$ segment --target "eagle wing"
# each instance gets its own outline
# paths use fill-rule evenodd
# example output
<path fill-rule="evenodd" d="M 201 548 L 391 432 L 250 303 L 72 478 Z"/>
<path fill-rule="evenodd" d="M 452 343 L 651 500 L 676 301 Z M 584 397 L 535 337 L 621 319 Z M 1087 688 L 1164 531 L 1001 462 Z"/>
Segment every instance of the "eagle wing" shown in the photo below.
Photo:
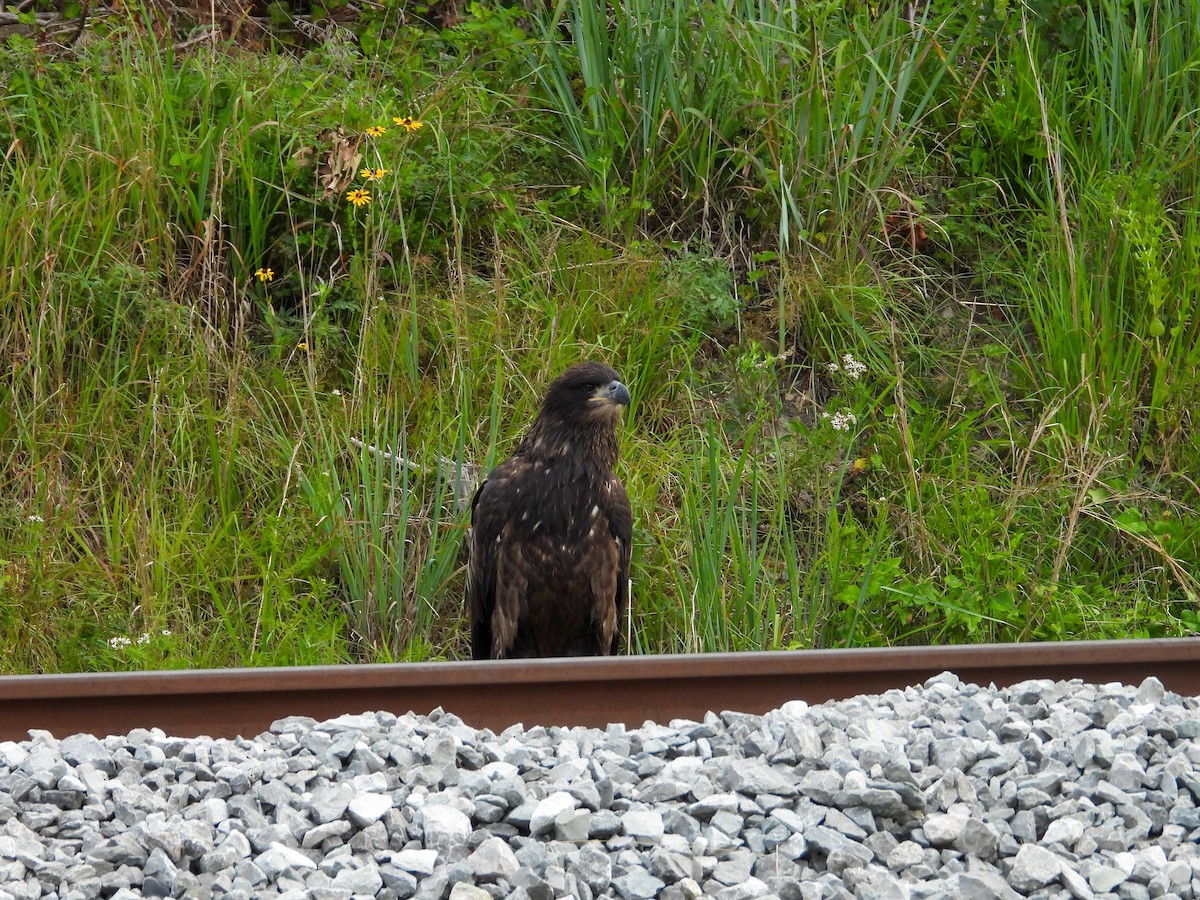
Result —
<path fill-rule="evenodd" d="M 522 539 L 515 526 L 514 517 L 521 500 L 522 485 L 528 486 L 531 468 L 528 462 L 514 456 L 497 467 L 479 486 L 472 501 L 472 518 L 467 575 L 467 593 L 472 632 L 472 658 L 477 659 L 493 659 L 507 655 L 513 644 L 519 621 L 525 608 L 529 568 L 525 563 Z"/>
<path fill-rule="evenodd" d="M 610 529 L 617 547 L 618 554 L 616 583 L 615 588 L 616 626 L 612 636 L 609 653 L 614 655 L 618 652 L 619 640 L 623 622 L 629 602 L 631 552 L 632 548 L 632 510 L 627 494 L 619 480 L 614 475 L 610 481 L 609 495 L 612 501 L 609 517 Z"/>
<path fill-rule="evenodd" d="M 482 501 L 491 484 L 495 491 L 494 480 L 489 478 L 482 481 L 474 494 L 471 505 L 471 525 L 468 544 L 467 587 L 466 591 L 471 624 L 471 646 L 473 659 L 491 659 L 492 635 L 492 615 L 495 603 L 497 540 L 500 536 L 501 520 L 491 513 L 491 503 Z"/>

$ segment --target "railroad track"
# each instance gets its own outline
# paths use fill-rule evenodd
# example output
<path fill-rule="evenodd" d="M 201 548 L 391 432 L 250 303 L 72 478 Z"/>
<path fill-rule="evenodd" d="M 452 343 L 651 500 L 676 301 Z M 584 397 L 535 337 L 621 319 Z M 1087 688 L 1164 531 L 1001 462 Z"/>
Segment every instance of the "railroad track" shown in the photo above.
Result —
<path fill-rule="evenodd" d="M 1200 695 L 1200 638 L 1169 639 L 935 647 L 915 647 L 602 658 L 20 676 L 0 676 L 0 740 L 23 740 L 29 729 L 47 729 L 59 737 L 74 733 L 123 734 L 137 727 L 158 727 L 175 736 L 251 737 L 267 729 L 272 721 L 292 714 L 322 719 L 371 710 L 427 713 L 438 706 L 476 726 L 499 730 L 514 723 L 603 726 L 611 721 L 639 725 L 646 720 L 699 719 L 710 709 L 762 713 L 794 698 L 814 703 L 909 686 L 947 669 L 968 682 L 1004 686 L 1036 677 L 1136 684 L 1152 674 L 1177 694 Z"/>

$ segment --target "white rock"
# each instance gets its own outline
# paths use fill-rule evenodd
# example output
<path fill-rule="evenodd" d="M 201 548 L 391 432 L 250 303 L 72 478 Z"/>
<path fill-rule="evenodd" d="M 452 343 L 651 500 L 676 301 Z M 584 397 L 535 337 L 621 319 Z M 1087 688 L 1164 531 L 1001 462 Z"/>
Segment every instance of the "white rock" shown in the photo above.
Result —
<path fill-rule="evenodd" d="M 924 858 L 924 848 L 912 841 L 906 840 L 894 847 L 888 855 L 886 861 L 887 867 L 893 871 L 899 871 L 908 867 L 916 865 L 922 862 Z"/>
<path fill-rule="evenodd" d="M 427 804 L 421 808 L 419 815 L 422 823 L 425 848 L 445 852 L 458 845 L 465 843 L 472 830 L 471 822 L 467 815 L 451 806 L 438 804 Z"/>
<path fill-rule="evenodd" d="M 968 816 L 964 814 L 954 813 L 938 813 L 927 816 L 922 825 L 925 834 L 930 843 L 935 846 L 949 846 L 959 839 L 965 827 Z"/>
<path fill-rule="evenodd" d="M 349 890 L 353 895 L 375 896 L 383 886 L 382 878 L 373 863 L 356 869 L 348 868 L 338 872 L 334 877 L 331 886 L 335 890 Z"/>
<path fill-rule="evenodd" d="M 1071 817 L 1066 817 L 1053 820 L 1047 828 L 1041 840 L 1043 844 L 1059 843 L 1068 848 L 1072 847 L 1083 835 L 1085 831 L 1085 825 L 1081 820 Z"/>
<path fill-rule="evenodd" d="M 621 817 L 626 835 L 634 838 L 639 844 L 650 845 L 661 842 L 664 832 L 664 826 L 662 814 L 654 810 L 642 811 L 631 810 L 623 813 Z"/>
<path fill-rule="evenodd" d="M 15 769 L 21 765 L 29 755 L 29 751 L 16 742 L 10 741 L 0 741 L 0 762 L 9 768 Z"/>
<path fill-rule="evenodd" d="M 1116 787 L 1125 791 L 1135 791 L 1142 788 L 1145 778 L 1145 769 L 1140 759 L 1131 752 L 1120 752 L 1115 755 L 1111 764 L 1107 780 Z"/>
<path fill-rule="evenodd" d="M 1087 877 L 1090 886 L 1096 893 L 1108 893 L 1126 880 L 1127 874 L 1119 869 L 1105 865 L 1099 865 L 1090 870 Z"/>
<path fill-rule="evenodd" d="M 554 818 L 554 833 L 557 840 L 580 843 L 588 839 L 592 817 L 591 812 L 585 809 L 574 809 L 563 812 Z"/>
<path fill-rule="evenodd" d="M 563 791 L 558 791 L 550 794 L 537 803 L 531 816 L 530 823 L 530 835 L 537 836 L 553 830 L 555 818 L 562 813 L 577 808 L 577 799 L 572 795 Z"/>
<path fill-rule="evenodd" d="M 450 900 L 492 900 L 491 895 L 485 889 L 463 882 L 457 882 L 451 890 L 449 896 Z"/>
<path fill-rule="evenodd" d="M 780 706 L 778 712 L 784 717 L 791 719 L 803 719 L 807 714 L 809 709 L 809 705 L 806 701 L 800 700 L 792 700 L 786 702 Z"/>
<path fill-rule="evenodd" d="M 408 849 L 392 853 L 392 864 L 398 868 L 411 873 L 424 876 L 432 874 L 436 866 L 438 858 L 438 851 L 425 849 Z"/>
<path fill-rule="evenodd" d="M 1126 851 L 1122 851 L 1112 855 L 1110 862 L 1127 877 L 1132 874 L 1134 868 L 1137 862 L 1137 858 L 1133 853 Z"/>
<path fill-rule="evenodd" d="M 1060 876 L 1064 885 L 1068 888 L 1075 900 L 1093 900 L 1094 893 L 1083 876 L 1068 864 L 1064 862 L 1061 863 Z"/>
<path fill-rule="evenodd" d="M 502 879 L 509 880 L 520 867 L 518 860 L 506 841 L 499 837 L 492 837 L 482 842 L 468 860 L 476 877 L 482 881 L 496 881 Z"/>
<path fill-rule="evenodd" d="M 347 809 L 351 822 L 361 828 L 365 827 L 381 819 L 392 807 L 392 798 L 386 794 L 368 793 L 354 797 L 348 804 Z"/>
<path fill-rule="evenodd" d="M 306 855 L 299 851 L 279 843 L 273 843 L 269 848 L 254 859 L 254 863 L 258 866 L 269 879 L 276 879 L 282 873 L 290 869 L 298 871 L 316 870 L 316 863 Z"/>
<path fill-rule="evenodd" d="M 1013 866 L 1009 876 L 1009 884 L 1018 891 L 1030 891 L 1043 887 L 1058 878 L 1062 867 L 1059 857 L 1042 847 L 1030 844 L 1026 844 L 1021 846 L 1013 862 Z"/>

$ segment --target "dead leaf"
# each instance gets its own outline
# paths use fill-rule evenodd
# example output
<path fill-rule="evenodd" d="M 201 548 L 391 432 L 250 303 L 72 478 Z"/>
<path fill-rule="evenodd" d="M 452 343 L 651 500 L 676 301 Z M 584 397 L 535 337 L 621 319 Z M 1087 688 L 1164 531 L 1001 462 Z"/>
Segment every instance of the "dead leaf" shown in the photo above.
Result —
<path fill-rule="evenodd" d="M 342 194 L 354 180 L 363 157 L 359 149 L 363 137 L 359 134 L 350 136 L 339 126 L 335 129 L 327 129 L 319 135 L 320 142 L 331 145 L 318 166 L 316 175 L 318 184 L 322 189 L 322 200 Z"/>

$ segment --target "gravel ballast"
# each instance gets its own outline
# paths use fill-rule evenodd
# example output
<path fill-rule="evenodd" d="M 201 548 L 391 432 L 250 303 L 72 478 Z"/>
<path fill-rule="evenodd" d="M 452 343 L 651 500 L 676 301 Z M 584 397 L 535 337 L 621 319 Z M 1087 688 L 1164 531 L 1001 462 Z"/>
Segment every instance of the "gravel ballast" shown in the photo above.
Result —
<path fill-rule="evenodd" d="M 641 727 L 472 729 L 452 715 L 361 714 L 325 721 L 285 718 L 254 739 L 177 738 L 151 729 L 103 738 L 33 732 L 28 742 L 0 742 L 0 898 L 190 897 L 391 898 L 552 900 L 556 898 L 848 898 L 1200 898 L 1200 702 L 1167 692 L 1155 678 L 1135 687 L 1032 680 L 1003 690 L 973 686 L 946 672 L 917 687 L 812 706 L 797 700 L 763 716 L 728 713 Z"/>

